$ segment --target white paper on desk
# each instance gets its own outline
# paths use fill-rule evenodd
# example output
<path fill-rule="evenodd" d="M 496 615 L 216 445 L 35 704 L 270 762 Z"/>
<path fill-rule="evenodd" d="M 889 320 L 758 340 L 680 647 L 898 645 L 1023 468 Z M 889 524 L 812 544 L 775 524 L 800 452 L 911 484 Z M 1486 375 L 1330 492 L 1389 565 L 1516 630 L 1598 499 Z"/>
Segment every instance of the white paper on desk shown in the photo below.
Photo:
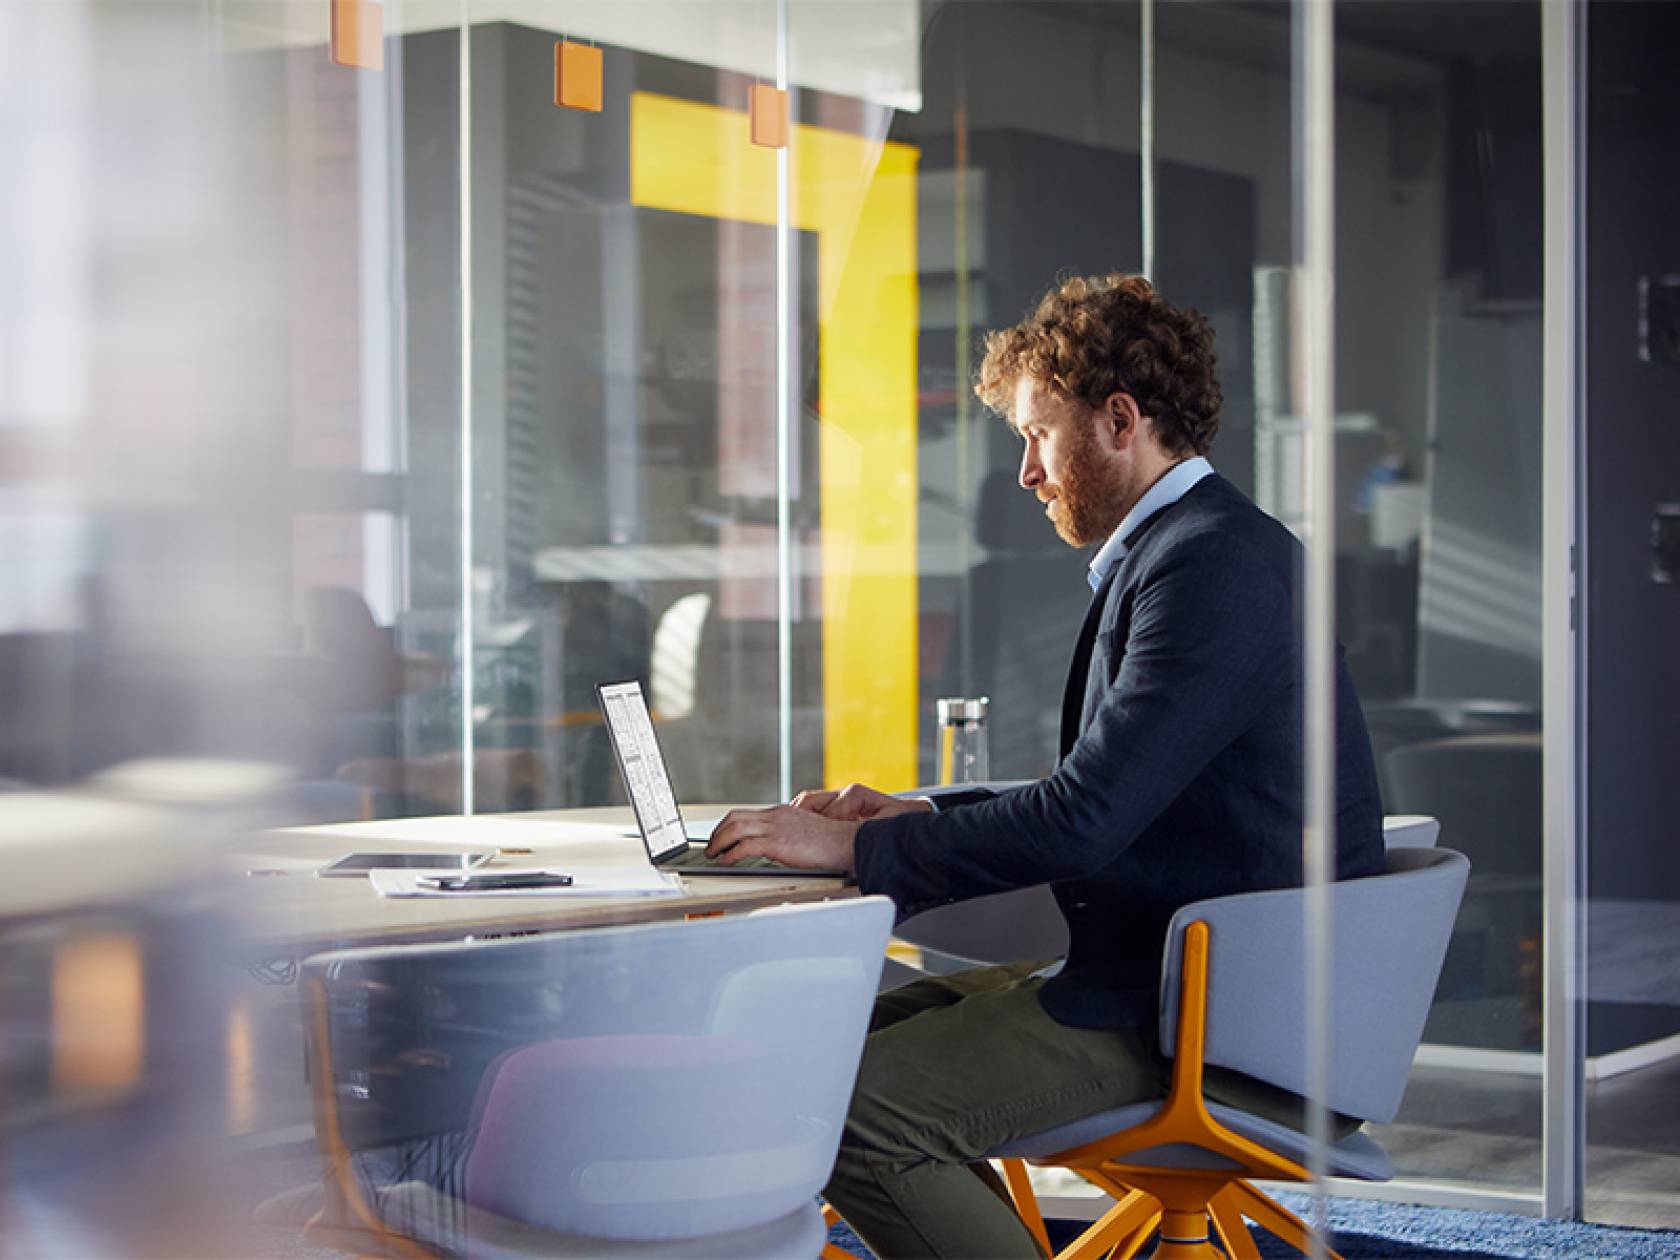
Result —
<path fill-rule="evenodd" d="M 439 898 L 455 900 L 484 898 L 682 896 L 688 893 L 679 877 L 662 872 L 644 863 L 633 865 L 566 868 L 575 881 L 570 886 L 504 889 L 476 889 L 465 891 L 446 891 L 420 885 L 417 880 L 429 872 L 386 869 L 369 871 L 368 879 L 379 896 L 395 898 Z M 561 869 L 552 867 L 530 868 L 496 868 L 496 873 L 520 873 Z"/>

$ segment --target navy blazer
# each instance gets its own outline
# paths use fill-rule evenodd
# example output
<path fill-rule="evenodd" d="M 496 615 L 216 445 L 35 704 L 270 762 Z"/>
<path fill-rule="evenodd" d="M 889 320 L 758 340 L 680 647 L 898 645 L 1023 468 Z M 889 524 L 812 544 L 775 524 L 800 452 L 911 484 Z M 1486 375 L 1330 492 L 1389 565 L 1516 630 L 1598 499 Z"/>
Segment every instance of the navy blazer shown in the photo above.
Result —
<path fill-rule="evenodd" d="M 1049 882 L 1070 930 L 1066 967 L 1044 985 L 1040 1000 L 1054 1019 L 1075 1026 L 1113 1029 L 1154 1021 L 1166 926 L 1175 909 L 1202 898 L 1301 884 L 1303 741 L 1302 645 L 1295 601 L 1304 552 L 1295 538 L 1221 476 L 1211 475 L 1140 525 L 1095 595 L 1078 641 L 1064 698 L 1061 760 L 1049 777 L 1003 793 L 941 798 L 939 813 L 919 812 L 866 822 L 856 836 L 856 870 L 861 891 L 890 895 L 903 915 L 982 895 Z M 1381 807 L 1369 738 L 1352 682 L 1338 652 L 1337 739 L 1338 877 L 1374 875 L 1383 869 Z"/>

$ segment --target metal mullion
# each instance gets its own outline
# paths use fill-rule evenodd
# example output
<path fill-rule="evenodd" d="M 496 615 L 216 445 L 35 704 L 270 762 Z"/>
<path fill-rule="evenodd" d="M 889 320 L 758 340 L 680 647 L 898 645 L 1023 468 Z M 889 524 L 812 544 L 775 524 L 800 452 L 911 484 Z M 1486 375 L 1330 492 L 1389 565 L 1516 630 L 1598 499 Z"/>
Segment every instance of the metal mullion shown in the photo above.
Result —
<path fill-rule="evenodd" d="M 777 306 L 776 405 L 777 581 L 778 775 L 779 800 L 791 800 L 793 788 L 792 684 L 792 630 L 794 590 L 791 489 L 792 485 L 793 415 L 791 392 L 795 387 L 792 354 L 795 343 L 793 326 L 791 189 L 789 165 L 794 138 L 792 95 L 789 78 L 789 23 L 788 0 L 777 0 L 776 86 L 788 96 L 788 135 L 776 153 L 777 187 L 776 256 L 776 302 Z"/>
<path fill-rule="evenodd" d="M 1296 73 L 1295 143 L 1300 241 L 1298 261 L 1306 492 L 1304 634 L 1304 798 L 1303 867 L 1306 902 L 1306 1020 L 1309 1159 L 1314 1195 L 1312 1256 L 1322 1257 L 1328 1216 L 1325 1153 L 1331 1138 L 1327 1099 L 1335 1012 L 1329 1009 L 1332 928 L 1329 884 L 1333 880 L 1336 833 L 1334 573 L 1335 545 L 1334 462 L 1334 127 L 1334 33 L 1332 0 L 1297 0 L 1295 9 Z"/>
<path fill-rule="evenodd" d="M 1581 680 L 1585 630 L 1579 543 L 1583 542 L 1580 440 L 1585 418 L 1581 367 L 1584 344 L 1581 310 L 1583 252 L 1583 8 L 1571 0 L 1541 4 L 1544 171 L 1543 436 L 1543 808 L 1543 1002 L 1542 1197 L 1547 1217 L 1579 1218 L 1583 1210 L 1584 1168 L 1581 905 L 1584 849 Z"/>

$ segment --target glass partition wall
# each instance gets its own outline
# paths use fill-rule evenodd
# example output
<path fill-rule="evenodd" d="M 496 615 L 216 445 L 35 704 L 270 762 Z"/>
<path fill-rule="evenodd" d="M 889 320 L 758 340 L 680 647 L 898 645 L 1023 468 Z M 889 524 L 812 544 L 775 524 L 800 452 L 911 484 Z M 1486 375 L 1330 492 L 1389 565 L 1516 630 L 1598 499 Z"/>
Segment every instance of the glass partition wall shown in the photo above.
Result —
<path fill-rule="evenodd" d="M 13 711 L 0 778 L 62 784 L 145 754 L 236 754 L 284 769 L 264 820 L 289 823 L 598 806 L 623 800 L 593 687 L 634 677 L 646 690 L 680 799 L 705 807 L 857 780 L 896 790 L 934 779 L 936 697 L 989 695 L 992 777 L 1033 778 L 1054 767 L 1068 655 L 1089 598 L 1084 555 L 1060 544 L 1017 479 L 1017 441 L 971 394 L 983 331 L 1016 322 L 1059 276 L 1145 269 L 1168 300 L 1204 311 L 1216 329 L 1225 402 L 1214 467 L 1304 539 L 1318 563 L 1301 619 L 1329 613 L 1366 708 L 1387 813 L 1432 815 L 1474 868 L 1401 1114 L 1376 1133 L 1399 1167 L 1395 1183 L 1334 1192 L 1673 1225 L 1673 1138 L 1643 1121 L 1673 1099 L 1672 887 L 1660 842 L 1666 772 L 1623 746 L 1665 748 L 1664 525 L 1679 497 L 1608 419 L 1579 415 L 1579 391 L 1622 388 L 1657 442 L 1675 317 L 1660 222 L 1633 214 L 1672 95 L 1640 54 L 1651 5 L 1599 6 L 1591 63 L 1574 7 L 1498 2 L 1334 5 L 1330 92 L 1310 103 L 1298 35 L 1321 5 L 1000 0 L 645 0 L 637 4 L 390 0 L 372 40 L 329 42 L 335 5 L 227 4 L 3 9 L 0 19 L 79 75 L 7 79 L 30 124 L 84 135 L 82 166 L 6 146 L 33 192 L 3 212 L 42 251 L 7 299 L 7 513 L 5 640 Z M 96 168 L 125 203 L 144 182 L 77 119 L 148 6 L 167 47 L 214 45 L 215 76 L 109 78 L 105 92 L 182 138 L 167 232 L 53 213 L 88 200 Z M 252 1144 L 307 1120 L 288 960 L 253 959 L 229 999 L 224 1127 Z M 72 263 L 94 255 L 121 297 L 197 250 L 191 285 L 137 302 L 53 307 L 47 290 L 90 293 Z M 1628 217 L 1587 242 L 1610 279 L 1577 296 L 1575 224 L 1588 196 Z M 558 43 L 599 64 L 598 109 L 556 104 Z M 1334 307 L 1304 280 L 1308 241 L 1330 241 Z M 210 372 L 159 348 L 165 329 L 196 331 Z M 1328 181 L 1330 219 L 1310 211 L 1298 170 Z M 1576 721 L 1584 669 L 1608 689 Z M 1585 384 L 1554 371 L 1591 343 Z M 1050 1179 L 1052 1203 L 1074 1213 L 1092 1206 Z M 1308 474 L 1327 437 L 1332 493 Z M 1334 393 L 1305 405 L 1314 363 Z M 54 420 L 96 419 L 88 444 Z M 1569 619 L 1578 582 L 1592 638 Z M 1598 156 L 1578 170 L 1581 118 Z"/>
<path fill-rule="evenodd" d="M 1475 867 L 1405 1107 L 1378 1135 L 1400 1167 L 1394 1195 L 1456 1201 L 1462 1192 L 1518 1210 L 1538 1210 L 1541 1188 L 1541 448 L 1540 31 L 1538 6 L 1342 5 L 1335 12 L 1333 146 L 1303 154 L 1295 25 L 1313 5 L 1160 5 L 1147 25 L 1138 5 L 976 3 L 933 6 L 922 48 L 924 109 L 893 124 L 922 147 L 922 514 L 923 695 L 990 694 L 994 775 L 1036 777 L 1053 766 L 1070 632 L 1087 603 L 1083 557 L 1061 545 L 1014 483 L 1017 448 L 1004 426 L 979 413 L 967 394 L 980 331 L 1016 321 L 1058 275 L 1138 269 L 1151 215 L 1152 277 L 1168 300 L 1199 307 L 1216 327 L 1225 404 L 1211 459 L 1217 469 L 1315 548 L 1333 548 L 1333 584 L 1310 584 L 1308 613 L 1326 598 L 1369 720 L 1387 812 L 1441 818 L 1441 844 L 1466 852 Z M 1333 498 L 1316 497 L 1308 475 L 1301 240 L 1308 210 L 1294 171 L 1305 163 L 1333 178 Z"/>
<path fill-rule="evenodd" d="M 1365 704 L 1387 813 L 1432 815 L 1441 822 L 1440 844 L 1467 854 L 1472 870 L 1405 1103 L 1396 1121 L 1379 1132 L 1403 1177 L 1475 1188 L 1529 1208 L 1542 1190 L 1542 534 L 1542 319 L 1540 7 L 1470 5 L 1451 12 L 1378 5 L 1337 6 L 1335 557 L 1337 631 Z M 1359 118 L 1381 117 L 1388 142 L 1366 146 L 1351 139 Z"/>
<path fill-rule="evenodd" d="M 555 32 L 506 21 L 474 21 L 472 168 L 474 753 L 488 808 L 605 804 L 622 796 L 593 689 L 601 681 L 640 679 L 655 713 L 680 799 L 764 801 L 837 776 L 915 783 L 915 149 L 884 138 L 891 108 L 868 96 L 858 28 L 833 6 L 643 6 L 627 28 L 602 7 L 571 34 L 603 33 L 604 96 L 599 113 L 554 108 Z M 786 112 L 790 138 L 782 148 L 754 143 L 749 100 Z M 881 5 L 878 43 L 914 45 L 913 6 Z M 878 94 L 900 101 L 915 79 L 892 74 L 890 57 Z M 643 37 L 650 9 L 681 30 L 652 45 Z M 692 60 L 697 48 L 716 49 L 716 65 Z"/>

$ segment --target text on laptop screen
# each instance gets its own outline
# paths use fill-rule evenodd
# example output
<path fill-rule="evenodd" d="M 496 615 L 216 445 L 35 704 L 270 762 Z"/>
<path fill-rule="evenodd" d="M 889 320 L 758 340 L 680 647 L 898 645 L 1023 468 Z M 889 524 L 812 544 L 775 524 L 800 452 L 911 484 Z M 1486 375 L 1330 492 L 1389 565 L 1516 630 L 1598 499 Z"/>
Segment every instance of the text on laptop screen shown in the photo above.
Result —
<path fill-rule="evenodd" d="M 641 688 L 637 681 L 601 686 L 600 693 L 607 723 L 619 757 L 628 794 L 652 856 L 656 859 L 687 844 L 686 834 Z"/>

